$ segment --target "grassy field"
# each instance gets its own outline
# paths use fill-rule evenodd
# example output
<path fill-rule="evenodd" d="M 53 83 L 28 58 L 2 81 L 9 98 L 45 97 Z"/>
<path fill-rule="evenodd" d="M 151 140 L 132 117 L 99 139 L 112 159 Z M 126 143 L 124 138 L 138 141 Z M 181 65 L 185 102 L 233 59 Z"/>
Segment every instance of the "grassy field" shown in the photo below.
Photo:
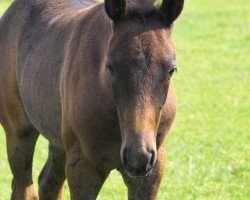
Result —
<path fill-rule="evenodd" d="M 250 0 L 219 0 L 202 1 L 198 0 L 188 0 L 183 15 L 176 24 L 174 36 L 176 42 L 178 63 L 178 73 L 174 78 L 175 86 L 178 98 L 178 114 L 173 128 L 167 140 L 168 163 L 166 173 L 158 199 L 163 200 L 250 200 L 250 75 Z M 8 200 L 11 192 L 11 174 L 7 163 L 4 132 L 0 127 L 0 200 Z M 100 193 L 99 200 L 117 200 L 126 199 L 126 189 L 118 172 L 112 172 Z M 47 142 L 41 138 L 38 143 L 36 150 L 34 168 L 34 177 L 37 177 L 46 159 L 47 153 Z M 0 16 L 11 2 L 6 0 L 0 0 Z M 70 199 L 67 187 L 66 186 L 66 199 Z"/>

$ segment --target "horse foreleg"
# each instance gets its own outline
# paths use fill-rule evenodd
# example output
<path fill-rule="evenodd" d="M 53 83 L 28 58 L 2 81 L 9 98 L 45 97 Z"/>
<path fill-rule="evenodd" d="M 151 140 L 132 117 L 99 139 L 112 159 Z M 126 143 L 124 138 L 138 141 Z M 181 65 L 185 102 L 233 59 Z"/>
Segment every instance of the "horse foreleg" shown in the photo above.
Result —
<path fill-rule="evenodd" d="M 40 200 L 62 200 L 63 198 L 64 190 L 63 192 L 63 187 L 65 179 L 65 153 L 63 149 L 60 149 L 56 147 L 51 144 L 49 144 L 49 155 L 46 163 L 39 177 L 39 194 Z"/>
<path fill-rule="evenodd" d="M 12 187 L 12 193 L 11 200 L 32 200 L 39 199 L 36 191 L 33 186 L 32 175 L 32 163 L 35 144 L 38 137 L 38 134 L 34 129 L 12 130 L 8 128 L 6 130 L 8 160 L 10 165 L 13 176 Z"/>
<path fill-rule="evenodd" d="M 96 199 L 101 188 L 109 173 L 109 172 L 104 170 L 102 167 L 98 167 L 92 163 L 87 160 L 83 155 L 82 150 L 80 143 L 72 134 L 71 137 L 67 137 L 66 141 L 67 141 L 65 146 L 66 152 L 66 174 L 70 191 L 71 199 L 74 200 L 92 200 Z M 64 136 L 65 138 L 65 133 Z"/>
<path fill-rule="evenodd" d="M 157 199 L 157 195 L 159 190 L 161 181 L 163 177 L 165 169 L 166 154 L 164 144 L 158 152 L 157 160 L 152 172 L 149 176 L 141 178 L 132 178 L 128 176 L 126 172 L 123 169 L 119 171 L 122 173 L 124 181 L 128 188 L 128 199 L 131 200 L 155 200 Z"/>

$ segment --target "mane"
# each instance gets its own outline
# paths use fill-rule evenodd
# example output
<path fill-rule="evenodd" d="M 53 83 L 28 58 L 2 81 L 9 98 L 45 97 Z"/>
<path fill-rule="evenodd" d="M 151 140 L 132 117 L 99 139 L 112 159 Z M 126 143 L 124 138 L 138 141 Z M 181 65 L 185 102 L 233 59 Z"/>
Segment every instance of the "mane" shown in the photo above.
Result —
<path fill-rule="evenodd" d="M 155 0 L 128 0 L 128 4 L 127 2 L 128 7 L 128 11 L 130 11 L 130 10 L 143 12 L 148 10 L 152 10 L 155 6 L 154 7 L 155 3 Z"/>
<path fill-rule="evenodd" d="M 78 0 L 84 5 L 82 6 L 86 7 L 99 3 L 99 1 L 97 0 Z"/>
<path fill-rule="evenodd" d="M 146 19 L 156 16 L 162 19 L 164 19 L 164 18 L 162 14 L 159 10 L 158 7 L 159 7 L 157 3 L 159 3 L 159 1 L 153 0 L 128 0 L 128 6 L 127 10 L 126 19 L 134 19 L 136 18 L 142 20 L 142 21 L 146 21 Z"/>
<path fill-rule="evenodd" d="M 100 1 L 98 0 L 26 0 L 29 1 L 34 1 L 38 3 L 46 2 L 49 6 L 51 6 L 60 10 L 66 7 L 75 8 L 80 8 L 78 9 L 84 8 L 100 3 Z"/>

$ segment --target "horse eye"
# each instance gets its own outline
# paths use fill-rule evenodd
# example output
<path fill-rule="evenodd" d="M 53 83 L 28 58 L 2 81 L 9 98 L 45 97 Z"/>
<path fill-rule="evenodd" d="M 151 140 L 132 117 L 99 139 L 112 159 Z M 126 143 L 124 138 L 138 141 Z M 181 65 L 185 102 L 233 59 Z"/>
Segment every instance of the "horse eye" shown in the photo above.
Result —
<path fill-rule="evenodd" d="M 177 68 L 173 68 L 169 71 L 169 75 L 171 78 L 176 71 L 177 73 Z"/>
<path fill-rule="evenodd" d="M 110 64 L 106 64 L 106 66 L 112 75 L 114 74 L 114 69 L 112 65 Z"/>

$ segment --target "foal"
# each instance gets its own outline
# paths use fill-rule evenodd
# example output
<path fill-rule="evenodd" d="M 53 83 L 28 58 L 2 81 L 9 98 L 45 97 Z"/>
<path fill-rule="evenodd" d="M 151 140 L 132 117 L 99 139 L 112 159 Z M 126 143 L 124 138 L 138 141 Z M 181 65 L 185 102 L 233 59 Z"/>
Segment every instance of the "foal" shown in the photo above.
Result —
<path fill-rule="evenodd" d="M 120 171 L 128 188 L 128 199 L 156 199 L 165 168 L 165 148 L 164 141 L 174 119 L 176 110 L 176 101 L 171 78 L 176 69 L 174 44 L 171 35 L 173 23 L 182 11 L 184 0 L 164 0 L 158 8 L 152 0 L 107 0 L 100 4 L 94 1 L 66 0 L 16 0 L 5 13 L 0 22 L 0 121 L 6 133 L 8 158 L 13 176 L 12 186 L 13 190 L 11 198 L 15 200 L 44 199 L 63 199 L 63 184 L 67 177 L 72 200 L 95 199 L 111 170 L 116 169 Z M 32 163 L 34 148 L 40 132 L 49 142 L 49 152 L 48 159 L 39 177 L 39 190 L 38 195 L 33 186 L 32 175 Z"/>

